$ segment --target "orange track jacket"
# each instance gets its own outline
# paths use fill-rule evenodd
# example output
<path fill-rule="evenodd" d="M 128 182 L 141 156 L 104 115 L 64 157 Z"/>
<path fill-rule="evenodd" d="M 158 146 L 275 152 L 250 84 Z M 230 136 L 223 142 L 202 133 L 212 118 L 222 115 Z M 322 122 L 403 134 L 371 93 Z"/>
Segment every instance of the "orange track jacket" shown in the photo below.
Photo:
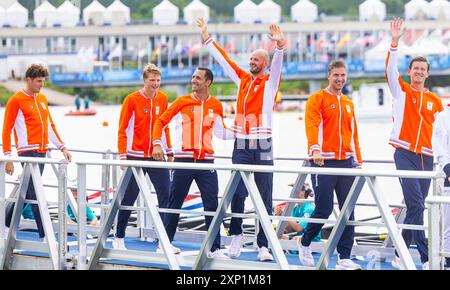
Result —
<path fill-rule="evenodd" d="M 156 121 L 166 110 L 168 106 L 168 99 L 166 95 L 159 91 L 153 99 L 145 96 L 143 89 L 128 95 L 125 99 L 121 110 L 118 134 L 118 148 L 121 160 L 125 160 L 128 156 L 142 158 L 152 158 L 153 146 L 152 138 L 154 125 Z M 172 151 L 169 129 L 168 127 L 164 130 L 163 143 L 166 154 L 171 155 Z"/>

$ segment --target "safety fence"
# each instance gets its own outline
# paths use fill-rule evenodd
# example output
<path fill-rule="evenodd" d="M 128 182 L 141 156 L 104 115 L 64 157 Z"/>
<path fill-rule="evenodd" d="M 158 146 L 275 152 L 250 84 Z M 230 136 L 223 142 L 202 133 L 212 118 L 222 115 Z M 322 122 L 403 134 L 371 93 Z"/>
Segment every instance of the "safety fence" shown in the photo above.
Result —
<path fill-rule="evenodd" d="M 166 264 L 171 270 L 186 267 L 194 269 L 307 269 L 307 267 L 289 264 L 283 249 L 292 249 L 294 242 L 280 241 L 287 221 L 301 221 L 334 225 L 327 243 L 314 246 L 321 254 L 316 269 L 327 269 L 331 257 L 346 225 L 386 228 L 390 242 L 380 246 L 364 247 L 354 247 L 354 253 L 364 253 L 375 250 L 379 252 L 379 259 L 386 259 L 396 248 L 405 269 L 417 269 L 413 260 L 414 252 L 408 250 L 401 235 L 401 229 L 424 230 L 428 232 L 431 269 L 442 269 L 442 260 L 447 254 L 441 251 L 442 219 L 436 207 L 440 206 L 444 176 L 438 172 L 419 172 L 388 170 L 313 168 L 308 166 L 304 157 L 296 161 L 303 166 L 267 166 L 216 164 L 197 164 L 154 162 L 122 161 L 116 160 L 116 154 L 112 152 L 80 151 L 80 152 L 99 155 L 103 158 L 80 159 L 73 162 L 77 168 L 77 201 L 75 201 L 68 186 L 67 162 L 49 158 L 0 158 L 0 238 L 3 269 L 11 269 L 15 250 L 43 251 L 48 253 L 54 269 L 67 269 L 69 264 L 75 264 L 77 269 L 97 269 L 100 259 L 113 259 L 161 264 Z M 216 212 L 193 211 L 158 208 L 152 196 L 153 188 L 149 178 L 143 172 L 143 168 L 189 169 L 194 170 L 216 170 L 230 173 L 227 184 L 220 197 L 219 207 Z M 223 261 L 208 259 L 207 254 L 224 218 L 239 217 L 259 221 L 267 237 L 276 263 L 267 263 L 241 260 Z M 343 208 L 335 213 L 336 219 L 318 219 L 289 217 L 296 201 L 312 202 L 310 200 L 301 200 L 296 197 L 309 174 L 356 176 Z M 408 178 L 431 179 L 433 184 L 430 197 L 429 226 L 402 224 L 398 216 L 394 217 L 391 212 L 391 207 L 399 205 L 390 205 L 380 185 L 380 178 Z M 158 212 L 206 215 L 212 216 L 213 220 L 208 231 L 193 235 L 184 232 L 176 236 L 191 241 L 195 240 L 201 243 L 201 250 L 194 256 L 174 255 L 171 246 Z M 132 209 L 138 212 L 137 235 L 142 238 L 156 237 L 164 253 L 109 249 L 104 246 L 114 224 L 119 209 Z M 295 174 L 297 177 L 289 198 L 276 199 L 288 202 L 281 216 L 269 216 L 266 210 L 253 177 L 255 172 L 282 174 Z M 42 242 L 21 241 L 15 237 L 21 222 L 22 209 L 25 202 L 38 204 L 46 237 Z M 245 185 L 255 209 L 255 213 L 245 214 L 235 214 L 227 212 L 237 186 L 242 181 Z M 378 208 L 382 222 L 348 221 L 356 206 L 368 206 Z M 129 181 L 133 175 L 140 189 L 140 197 L 135 207 L 120 206 Z M 52 205 L 58 205 L 58 221 L 52 224 L 44 188 L 48 188 L 58 188 L 58 202 Z M 23 169 L 18 182 L 7 179 L 4 167 L 7 161 L 23 163 Z M 100 227 L 93 227 L 86 224 L 86 206 L 101 207 Z M 50 165 L 58 178 L 56 185 L 44 184 L 39 169 L 39 164 Z M 101 168 L 101 186 L 97 188 L 87 187 L 87 167 Z M 14 203 L 14 209 L 8 236 L 4 239 L 5 207 L 7 202 Z M 77 255 L 67 253 L 67 230 L 76 232 L 77 240 Z M 86 203 L 87 191 L 100 191 L 102 196 L 100 205 Z M 358 204 L 357 200 L 366 185 L 375 203 Z M 25 200 L 30 177 L 33 181 L 37 197 L 37 201 Z M 77 217 L 77 225 L 67 225 L 66 203 L 70 206 Z M 89 233 L 98 236 L 95 247 L 88 247 L 87 237 Z M 12 184 L 14 188 L 6 199 L 6 184 Z M 109 199 L 109 187 L 113 187 L 113 198 Z M 369 162 L 388 163 L 391 161 L 373 160 Z M 294 158 L 282 157 L 277 160 L 291 160 Z M 119 167 L 128 168 L 121 173 Z M 276 221 L 277 225 L 275 231 L 272 223 Z"/>

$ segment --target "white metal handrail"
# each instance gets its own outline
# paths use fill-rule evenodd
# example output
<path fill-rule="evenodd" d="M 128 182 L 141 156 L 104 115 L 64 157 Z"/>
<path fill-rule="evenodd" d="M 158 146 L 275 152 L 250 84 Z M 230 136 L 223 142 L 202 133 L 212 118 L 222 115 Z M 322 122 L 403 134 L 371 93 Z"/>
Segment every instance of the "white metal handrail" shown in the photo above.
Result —
<path fill-rule="evenodd" d="M 429 261 L 430 269 L 433 270 L 444 269 L 444 262 L 443 258 L 450 257 L 450 252 L 443 252 L 443 233 L 442 206 L 450 206 L 450 196 L 430 196 L 425 200 L 429 207 L 428 216 L 429 240 Z"/>
<path fill-rule="evenodd" d="M 418 172 L 391 170 L 347 169 L 314 168 L 308 167 L 264 166 L 208 164 L 197 163 L 193 164 L 179 163 L 153 162 L 102 160 L 80 160 L 76 162 L 79 169 L 88 166 L 117 167 L 122 166 L 134 168 L 142 168 L 146 167 L 157 168 L 177 169 L 218 170 L 231 171 L 240 175 L 232 174 L 227 190 L 241 178 L 246 183 L 251 182 L 247 186 L 253 198 L 257 197 L 258 193 L 248 176 L 254 172 L 262 172 L 285 173 L 302 175 L 309 174 L 335 175 L 356 176 L 355 183 L 349 198 L 354 195 L 355 200 L 353 207 L 364 183 L 364 178 L 375 195 L 380 195 L 376 182 L 376 177 L 414 178 L 442 180 L 444 175 L 439 172 Z M 4 163 L 9 161 L 27 164 L 48 164 L 61 166 L 67 162 L 46 158 L 22 158 L 0 157 L 0 191 L 3 191 L 0 195 L 0 210 L 6 200 L 4 193 L 6 182 L 4 167 Z M 336 228 L 342 227 L 342 221 L 338 221 L 270 216 L 261 216 L 261 205 L 256 203 L 256 214 L 231 214 L 223 212 L 220 216 L 216 211 L 214 218 L 236 216 L 271 220 L 294 221 L 304 221 L 322 223 L 334 223 Z M 82 177 L 78 184 L 79 195 L 81 200 L 78 204 L 79 233 L 85 232 L 83 221 L 85 221 L 85 208 L 87 204 L 83 196 L 87 189 Z M 369 223 L 344 221 L 344 224 L 353 225 L 380 226 L 387 226 L 391 235 L 395 236 L 395 232 L 400 228 L 423 230 L 428 227 L 413 225 L 395 225 L 391 223 Z M 203 246 L 199 258 L 193 266 L 202 268 L 207 266 L 209 261 L 203 260 Z M 281 257 L 277 243 L 272 236 L 271 241 L 275 254 Z M 388 210 L 388 204 L 377 200 L 377 206 L 381 209 Z M 221 202 L 222 207 L 225 204 L 230 192 L 226 191 Z M 408 260 L 407 251 L 400 249 L 399 251 L 402 258 Z M 181 210 L 159 209 L 160 212 L 187 212 Z M 282 268 L 290 267 L 286 262 L 278 261 Z M 215 213 L 198 211 L 197 214 L 211 215 Z M 319 267 L 328 264 L 326 260 L 321 260 Z M 65 186 L 59 186 L 59 192 L 66 190 Z M 396 236 L 397 243 L 402 242 L 401 236 Z M 211 235 L 210 231 L 206 234 L 205 243 Z M 290 198 L 287 202 L 292 202 L 301 200 Z M 415 267 L 410 262 L 405 262 L 410 267 Z M 149 209 L 148 205 L 138 210 Z M 0 222 L 4 225 L 3 221 L 0 213 Z M 80 252 L 83 242 L 80 239 Z M 150 187 L 145 190 L 150 194 Z M 81 178 L 79 170 L 77 179 Z M 349 204 L 349 208 L 343 210 L 348 210 L 353 206 Z M 438 195 L 437 191 L 432 195 Z M 134 171 L 135 175 L 140 173 Z M 155 208 L 155 212 L 159 211 Z M 66 215 L 58 215 L 61 217 Z"/>

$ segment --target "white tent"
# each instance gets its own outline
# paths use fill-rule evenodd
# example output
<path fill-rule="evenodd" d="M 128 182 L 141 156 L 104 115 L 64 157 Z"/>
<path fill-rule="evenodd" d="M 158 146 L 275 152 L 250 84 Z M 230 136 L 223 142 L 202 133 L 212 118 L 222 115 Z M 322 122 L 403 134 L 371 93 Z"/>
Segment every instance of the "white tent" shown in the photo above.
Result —
<path fill-rule="evenodd" d="M 429 16 L 434 19 L 441 20 L 450 20 L 450 2 L 446 0 L 433 0 L 430 4 L 431 9 L 430 10 Z"/>
<path fill-rule="evenodd" d="M 250 0 L 244 0 L 236 6 L 234 8 L 234 21 L 238 23 L 247 24 L 251 24 L 255 23 L 258 19 L 258 7 L 255 3 Z"/>
<path fill-rule="evenodd" d="M 2 8 L 6 9 L 12 5 L 16 0 L 0 0 L 0 7 L 4 7 Z"/>
<path fill-rule="evenodd" d="M 258 7 L 259 19 L 260 19 L 262 23 L 279 23 L 281 20 L 281 9 L 280 5 L 277 4 L 271 0 L 264 0 L 264 1 L 260 3 Z"/>
<path fill-rule="evenodd" d="M 405 7 L 405 19 L 408 20 L 422 20 L 426 19 L 429 15 L 430 11 L 430 6 L 428 2 L 424 0 L 412 0 L 406 4 Z"/>
<path fill-rule="evenodd" d="M 183 9 L 184 17 L 185 22 L 191 25 L 195 24 L 197 19 L 201 17 L 205 19 L 205 21 L 209 21 L 210 13 L 210 8 L 199 0 L 193 0 L 192 2 Z"/>
<path fill-rule="evenodd" d="M 317 20 L 318 16 L 318 6 L 310 1 L 308 0 L 301 0 L 291 7 L 291 15 L 292 19 L 294 22 L 303 23 L 311 23 Z"/>
<path fill-rule="evenodd" d="M 379 0 L 368 0 L 359 5 L 359 15 L 360 21 L 383 21 L 386 17 L 386 4 Z"/>
<path fill-rule="evenodd" d="M 106 8 L 96 0 L 94 0 L 94 1 L 85 8 L 84 7 L 83 14 L 83 20 L 86 25 L 103 25 L 106 21 L 105 14 L 106 16 Z"/>
<path fill-rule="evenodd" d="M 179 20 L 179 8 L 168 0 L 163 0 L 161 3 L 156 6 L 153 10 L 153 24 L 166 25 L 175 25 Z"/>
<path fill-rule="evenodd" d="M 5 20 L 6 16 L 6 12 L 5 7 L 4 9 L 1 5 L 0 8 L 0 26 L 1 28 L 4 24 L 6 19 Z"/>
<path fill-rule="evenodd" d="M 37 27 L 51 27 L 58 23 L 58 17 L 57 10 L 50 2 L 46 1 L 45 1 L 38 7 L 33 11 L 34 18 L 34 22 Z"/>
<path fill-rule="evenodd" d="M 59 19 L 59 24 L 66 27 L 71 27 L 75 26 L 79 23 L 80 17 L 80 9 L 73 4 L 69 1 L 67 0 L 61 5 L 57 8 L 57 11 Z"/>
<path fill-rule="evenodd" d="M 130 8 L 122 3 L 120 0 L 115 0 L 106 10 L 106 18 L 108 22 L 115 26 L 121 26 L 125 25 L 130 22 L 131 16 Z"/>
<path fill-rule="evenodd" d="M 12 27 L 26 27 L 28 23 L 28 10 L 24 7 L 17 1 L 16 1 L 8 8 L 6 10 L 5 24 L 7 24 L 11 26 Z"/>
<path fill-rule="evenodd" d="M 436 55 L 447 55 L 449 52 L 447 46 L 444 45 L 438 37 L 428 36 L 430 37 L 425 37 L 416 42 L 414 42 L 412 46 L 408 47 L 405 51 L 405 54 L 409 55 L 413 57 L 417 56 Z"/>

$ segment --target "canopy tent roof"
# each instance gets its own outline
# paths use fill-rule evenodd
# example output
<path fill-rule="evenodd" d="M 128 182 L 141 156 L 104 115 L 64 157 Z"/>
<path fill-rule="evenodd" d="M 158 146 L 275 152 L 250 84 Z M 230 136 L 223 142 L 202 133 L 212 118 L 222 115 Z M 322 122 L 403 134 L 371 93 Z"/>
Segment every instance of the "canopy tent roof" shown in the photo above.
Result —
<path fill-rule="evenodd" d="M 190 25 L 191 25 L 195 24 L 197 19 L 201 17 L 205 19 L 205 21 L 209 21 L 210 13 L 210 8 L 199 0 L 193 0 L 192 2 L 183 9 L 184 15 L 184 20 Z"/>
<path fill-rule="evenodd" d="M 311 23 L 318 19 L 318 6 L 310 1 L 308 0 L 301 0 L 294 4 L 291 8 L 291 16 L 293 21 L 301 23 Z"/>
<path fill-rule="evenodd" d="M 78 23 L 80 19 L 81 10 L 72 3 L 71 2 L 67 0 L 61 5 L 57 8 L 57 12 L 60 19 L 59 18 L 59 23 L 63 26 L 76 26 Z"/>
<path fill-rule="evenodd" d="M 258 7 L 255 3 L 250 0 L 243 0 L 243 1 L 234 7 L 234 19 L 236 23 L 250 24 L 255 23 L 258 19 Z"/>
<path fill-rule="evenodd" d="M 281 6 L 271 0 L 265 0 L 259 4 L 258 7 L 258 12 L 260 17 L 260 21 L 263 23 L 280 23 L 281 19 Z"/>
<path fill-rule="evenodd" d="M 176 24 L 179 20 L 179 12 L 180 14 L 179 8 L 168 0 L 164 0 L 159 4 L 153 8 L 153 23 L 155 24 L 166 25 L 172 25 Z"/>
<path fill-rule="evenodd" d="M 13 27 L 25 27 L 28 23 L 28 10 L 17 1 L 16 1 L 9 7 L 6 10 L 5 24 L 7 24 Z"/>
<path fill-rule="evenodd" d="M 115 0 L 106 10 L 106 19 L 113 25 L 124 25 L 130 22 L 131 18 L 131 11 L 129 7 L 124 4 L 119 0 Z"/>
<path fill-rule="evenodd" d="M 405 19 L 408 20 L 422 20 L 427 18 L 430 12 L 430 6 L 428 2 L 424 0 L 412 0 L 406 4 L 405 7 Z"/>
<path fill-rule="evenodd" d="M 379 0 L 368 0 L 359 5 L 359 15 L 360 21 L 383 21 L 386 17 L 386 4 Z"/>
<path fill-rule="evenodd" d="M 46 1 L 45 1 L 38 7 L 33 11 L 34 21 L 37 27 L 45 27 L 43 26 L 51 27 L 55 24 L 59 22 L 59 18 L 57 13 L 57 9 L 50 2 Z"/>
<path fill-rule="evenodd" d="M 450 2 L 446 0 L 434 0 L 429 3 L 431 8 L 429 13 L 429 17 L 434 19 L 441 20 L 450 20 Z"/>
<path fill-rule="evenodd" d="M 90 24 L 97 25 L 102 25 L 105 23 L 106 19 L 106 8 L 100 3 L 96 0 L 92 1 L 85 9 L 84 7 L 83 14 L 83 20 L 85 24 L 90 25 Z"/>

